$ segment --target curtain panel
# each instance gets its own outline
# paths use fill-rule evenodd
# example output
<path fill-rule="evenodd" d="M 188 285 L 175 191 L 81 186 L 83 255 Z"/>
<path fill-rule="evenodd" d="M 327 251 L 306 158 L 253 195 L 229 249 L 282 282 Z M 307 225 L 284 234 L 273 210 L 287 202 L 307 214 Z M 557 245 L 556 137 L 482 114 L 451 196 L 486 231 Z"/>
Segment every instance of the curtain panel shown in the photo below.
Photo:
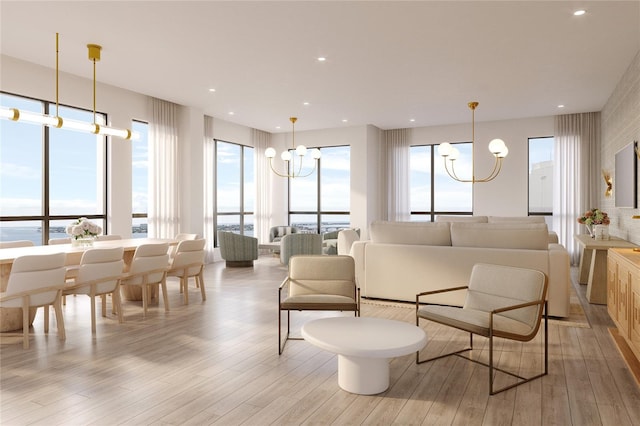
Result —
<path fill-rule="evenodd" d="M 600 112 L 585 113 L 556 116 L 554 126 L 555 141 L 554 174 L 554 191 L 553 213 L 554 229 L 558 234 L 560 243 L 566 247 L 571 257 L 571 263 L 576 265 L 579 261 L 579 248 L 574 239 L 574 234 L 585 233 L 584 227 L 576 221 L 587 209 L 598 208 L 599 198 L 598 194 L 601 170 L 600 166 L 601 124 Z"/>
<path fill-rule="evenodd" d="M 265 155 L 265 150 L 271 145 L 271 134 L 266 132 L 255 129 L 251 129 L 251 142 L 255 149 L 254 158 L 255 158 L 256 194 L 254 218 L 254 236 L 257 237 L 259 242 L 265 242 L 269 241 L 269 235 L 272 207 L 272 198 L 270 189 L 273 175 L 270 171 L 269 162 Z"/>
<path fill-rule="evenodd" d="M 180 199 L 178 165 L 179 161 L 178 154 L 178 130 L 177 105 L 162 100 L 151 98 L 151 119 L 149 125 L 149 198 L 148 227 L 150 237 L 161 238 L 174 238 L 179 229 L 179 213 Z"/>
<path fill-rule="evenodd" d="M 390 221 L 410 221 L 410 129 L 395 129 L 384 131 L 385 153 L 385 171 L 387 194 L 387 219 Z"/>

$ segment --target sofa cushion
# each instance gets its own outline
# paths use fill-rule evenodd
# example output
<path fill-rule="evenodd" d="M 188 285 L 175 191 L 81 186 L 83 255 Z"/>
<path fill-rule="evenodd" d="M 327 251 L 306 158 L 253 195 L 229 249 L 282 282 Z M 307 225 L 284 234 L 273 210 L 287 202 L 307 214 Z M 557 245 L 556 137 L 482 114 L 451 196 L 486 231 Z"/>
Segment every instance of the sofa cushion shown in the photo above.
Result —
<path fill-rule="evenodd" d="M 524 223 L 451 223 L 451 238 L 452 246 L 467 247 L 492 248 L 518 249 L 541 250 L 548 250 L 548 231 L 545 223 L 534 223 L 530 224 Z"/>
<path fill-rule="evenodd" d="M 451 246 L 449 223 L 443 222 L 437 223 L 433 222 L 398 222 L 376 221 L 371 223 L 370 232 L 370 237 L 373 243 L 420 245 Z"/>
<path fill-rule="evenodd" d="M 502 216 L 488 216 L 488 223 L 545 223 L 545 216 L 506 216 L 508 217 Z"/>
<path fill-rule="evenodd" d="M 435 222 L 455 222 L 478 223 L 487 223 L 489 217 L 485 216 L 470 216 L 448 215 L 439 215 L 435 217 Z"/>

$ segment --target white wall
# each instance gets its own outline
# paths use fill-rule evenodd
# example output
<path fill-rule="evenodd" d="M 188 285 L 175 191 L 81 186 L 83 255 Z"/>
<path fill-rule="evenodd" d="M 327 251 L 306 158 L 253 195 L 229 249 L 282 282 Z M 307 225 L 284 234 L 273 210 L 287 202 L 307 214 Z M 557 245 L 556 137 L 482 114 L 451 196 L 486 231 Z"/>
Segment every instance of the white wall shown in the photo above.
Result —
<path fill-rule="evenodd" d="M 602 132 L 601 167 L 615 176 L 615 153 L 633 141 L 640 141 L 640 51 L 636 56 L 623 76 L 602 111 Z M 640 244 L 640 220 L 631 218 L 635 215 L 640 215 L 640 208 L 615 208 L 615 194 L 616 188 L 624 183 L 613 181 L 613 197 L 604 197 L 604 183 L 601 179 L 600 203 L 598 207 L 607 212 L 611 218 L 610 234 L 630 241 L 636 244 Z M 639 176 L 638 187 L 640 199 L 640 178 Z"/>

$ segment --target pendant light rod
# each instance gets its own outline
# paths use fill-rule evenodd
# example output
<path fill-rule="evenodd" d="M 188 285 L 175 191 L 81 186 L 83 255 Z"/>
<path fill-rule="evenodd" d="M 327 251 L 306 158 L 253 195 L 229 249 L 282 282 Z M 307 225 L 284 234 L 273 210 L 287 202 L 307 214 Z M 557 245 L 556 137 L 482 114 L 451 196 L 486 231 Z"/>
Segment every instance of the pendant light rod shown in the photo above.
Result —
<path fill-rule="evenodd" d="M 312 156 L 315 161 L 313 169 L 304 175 L 301 174 L 302 170 L 303 157 L 307 154 L 307 148 L 303 145 L 295 146 L 295 124 L 298 118 L 294 117 L 290 117 L 290 121 L 292 124 L 292 146 L 291 151 L 295 151 L 295 155 L 299 156 L 299 163 L 297 172 L 296 173 L 295 156 L 288 150 L 286 150 L 281 153 L 281 159 L 285 162 L 284 173 L 281 173 L 276 170 L 273 165 L 273 159 L 275 156 L 276 152 L 274 148 L 270 147 L 265 150 L 265 155 L 269 160 L 269 165 L 273 173 L 281 177 L 296 178 L 307 177 L 314 173 L 317 167 L 318 161 L 321 156 L 320 150 L 316 148 L 311 151 Z"/>
<path fill-rule="evenodd" d="M 97 124 L 96 99 L 96 61 L 100 61 L 101 46 L 93 44 L 87 45 L 89 52 L 89 58 L 93 63 L 93 122 L 89 123 L 80 121 L 62 118 L 59 114 L 59 33 L 56 34 L 55 88 L 55 101 L 56 105 L 55 116 L 28 111 L 22 111 L 17 108 L 0 107 L 0 118 L 18 122 L 22 122 L 56 128 L 60 128 L 88 133 L 119 137 L 128 140 L 140 138 L 139 134 L 128 129 L 120 129 L 104 125 Z"/>
<path fill-rule="evenodd" d="M 458 159 L 459 154 L 459 150 L 447 142 L 441 143 L 438 147 L 438 153 L 443 157 L 445 169 L 448 175 L 454 180 L 465 183 L 481 183 L 488 182 L 496 178 L 500 173 L 503 159 L 508 155 L 508 148 L 502 139 L 493 139 L 489 144 L 489 150 L 495 158 L 493 169 L 485 178 L 477 178 L 475 172 L 475 110 L 480 103 L 473 101 L 467 104 L 472 112 L 472 138 L 471 143 L 472 147 L 471 158 L 471 179 L 463 179 L 458 177 L 455 171 L 454 161 Z"/>

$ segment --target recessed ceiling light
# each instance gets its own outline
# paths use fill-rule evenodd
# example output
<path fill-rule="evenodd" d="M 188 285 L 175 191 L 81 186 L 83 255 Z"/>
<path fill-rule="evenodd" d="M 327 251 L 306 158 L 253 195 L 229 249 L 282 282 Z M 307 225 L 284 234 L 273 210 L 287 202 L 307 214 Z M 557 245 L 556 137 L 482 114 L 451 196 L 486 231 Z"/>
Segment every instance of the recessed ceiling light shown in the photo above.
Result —
<path fill-rule="evenodd" d="M 576 10 L 573 14 L 575 15 L 573 16 L 581 16 L 585 14 L 586 12 L 585 10 L 581 9 L 580 10 Z"/>
<path fill-rule="evenodd" d="M 308 102 L 303 102 L 303 105 L 307 106 L 311 103 Z"/>
<path fill-rule="evenodd" d="M 322 62 L 326 61 L 326 57 L 319 57 L 316 59 L 320 62 Z"/>
<path fill-rule="evenodd" d="M 346 119 L 342 119 L 343 124 L 344 123 L 348 122 L 348 120 Z"/>
<path fill-rule="evenodd" d="M 232 111 L 228 112 L 229 115 L 233 115 L 236 114 Z"/>
<path fill-rule="evenodd" d="M 411 118 L 413 119 L 408 120 L 411 122 L 415 122 L 415 119 Z"/>
<path fill-rule="evenodd" d="M 215 88 L 211 88 L 210 87 L 209 92 L 214 92 L 217 90 Z"/>
<path fill-rule="evenodd" d="M 274 128 L 279 129 L 281 128 L 281 126 L 277 126 Z"/>
<path fill-rule="evenodd" d="M 560 104 L 556 107 L 560 108 L 564 108 L 566 106 L 562 104 Z"/>

